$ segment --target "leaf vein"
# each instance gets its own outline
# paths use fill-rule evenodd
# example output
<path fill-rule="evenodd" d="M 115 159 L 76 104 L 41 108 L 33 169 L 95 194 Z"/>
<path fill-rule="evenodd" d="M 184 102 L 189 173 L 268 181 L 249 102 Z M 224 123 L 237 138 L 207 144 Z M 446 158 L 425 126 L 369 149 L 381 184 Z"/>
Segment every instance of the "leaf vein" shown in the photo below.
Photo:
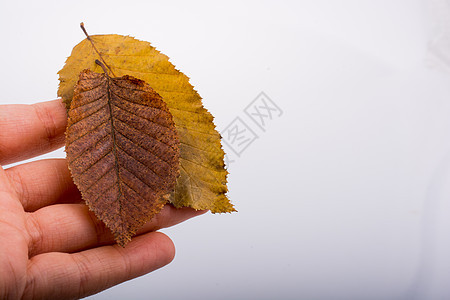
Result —
<path fill-rule="evenodd" d="M 213 134 L 209 132 L 205 132 L 194 129 L 189 127 L 183 126 L 177 126 L 177 128 L 181 128 L 186 129 L 186 130 L 195 132 L 203 134 L 212 136 L 217 137 L 218 137 L 219 134 L 217 133 L 218 134 Z M 199 122 L 198 122 L 198 123 L 202 124 Z"/>
<path fill-rule="evenodd" d="M 224 173 L 227 171 L 219 172 L 215 170 L 210 168 L 209 168 L 203 165 L 196 162 L 192 161 L 191 160 L 180 157 L 181 160 L 187 161 L 191 163 L 195 164 L 209 171 L 217 182 L 217 183 L 221 184 L 218 180 L 216 176 L 214 174 L 220 173 Z"/>
<path fill-rule="evenodd" d="M 153 106 L 145 105 L 138 103 L 137 103 L 133 101 L 128 98 L 126 98 L 112 91 L 111 92 L 112 94 L 125 101 L 136 105 L 140 105 L 145 107 L 154 109 L 159 111 L 163 111 L 162 110 L 158 108 Z M 128 89 L 130 88 L 123 87 L 124 89 Z M 144 91 L 139 90 L 137 91 L 145 92 L 147 91 Z M 129 89 L 131 90 L 133 90 L 134 89 Z"/>
<path fill-rule="evenodd" d="M 119 119 L 115 119 L 127 127 L 137 131 L 153 139 L 154 140 L 171 148 L 175 148 L 173 146 L 163 142 L 164 141 L 159 140 L 156 138 L 147 133 L 142 130 L 138 128 L 136 128 L 124 122 Z M 120 132 L 120 130 L 117 129 L 115 130 Z"/>
<path fill-rule="evenodd" d="M 120 68 L 120 67 L 115 66 L 112 68 L 124 71 L 125 73 L 130 72 L 139 73 L 148 74 L 161 75 L 178 76 L 180 75 L 178 74 L 164 73 L 160 72 L 146 71 L 133 70 L 124 68 Z"/>
<path fill-rule="evenodd" d="M 84 192 L 87 192 L 89 190 L 99 182 L 100 182 L 100 180 L 104 177 L 113 169 L 114 165 L 110 165 L 112 166 L 104 172 L 96 181 L 87 188 Z"/>
<path fill-rule="evenodd" d="M 95 203 L 96 202 L 103 196 L 108 192 L 114 187 L 115 187 L 117 182 L 115 182 L 105 190 L 100 193 L 99 194 L 94 200 L 90 200 L 91 203 Z"/>
<path fill-rule="evenodd" d="M 85 133 L 79 136 L 77 136 L 77 138 L 67 144 L 69 145 L 73 144 L 75 142 L 80 139 L 84 137 L 88 134 L 93 132 L 98 128 L 106 123 L 109 119 L 109 118 L 105 120 L 100 123 L 93 128 L 89 130 Z"/>
<path fill-rule="evenodd" d="M 87 148 L 79 153 L 78 155 L 67 163 L 71 164 L 73 163 L 77 160 L 82 156 L 88 151 L 95 147 L 102 141 L 109 137 L 109 135 L 108 133 L 106 134 L 95 142 L 96 143 L 92 145 Z"/>
<path fill-rule="evenodd" d="M 145 151 L 146 151 L 151 154 L 155 157 L 161 161 L 165 163 L 170 167 L 170 166 L 169 162 L 166 161 L 159 156 L 155 154 L 155 153 L 150 150 L 145 148 L 139 144 L 137 143 L 136 143 L 129 138 L 118 130 L 117 133 L 118 133 L 123 137 L 129 141 L 134 145 L 137 146 Z"/>
<path fill-rule="evenodd" d="M 97 101 L 98 101 L 104 97 L 105 97 L 106 94 L 104 94 L 99 97 L 86 103 L 84 103 L 78 106 L 71 108 L 73 109 L 77 109 L 93 103 Z"/>
<path fill-rule="evenodd" d="M 93 163 L 88 166 L 89 167 L 84 170 L 79 174 L 77 175 L 81 176 L 87 172 L 89 170 L 103 159 L 110 153 L 111 153 L 112 150 L 108 150 L 110 151 L 105 151 L 105 154 L 104 154 L 98 159 Z"/>
<path fill-rule="evenodd" d="M 213 118 L 211 114 L 203 107 L 201 108 L 205 111 L 199 112 L 201 111 L 192 111 L 188 110 L 180 109 L 174 107 L 170 107 L 170 110 L 174 110 L 179 111 L 183 113 L 190 113 L 197 114 L 203 116 L 208 116 L 212 118 Z"/>
<path fill-rule="evenodd" d="M 126 170 L 132 175 L 148 187 L 153 190 L 148 184 L 135 174 L 130 170 L 124 167 L 121 168 L 124 168 Z"/>
<path fill-rule="evenodd" d="M 152 123 L 153 124 L 157 125 L 170 130 L 171 128 L 162 124 L 158 123 L 154 121 L 143 117 L 138 115 L 123 108 L 116 105 L 114 106 L 125 112 L 131 115 L 133 115 L 141 119 L 146 120 Z"/>
<path fill-rule="evenodd" d="M 151 168 L 145 164 L 135 157 L 130 154 L 118 145 L 117 144 L 117 148 L 137 162 L 144 166 L 147 170 L 148 169 L 164 182 L 164 178 L 162 177 L 158 174 Z"/>
<path fill-rule="evenodd" d="M 188 144 L 184 142 L 181 142 L 179 143 L 190 147 L 204 152 L 209 153 L 217 154 L 217 152 L 213 152 L 215 151 L 200 148 L 197 146 L 193 146 L 195 145 Z"/>
<path fill-rule="evenodd" d="M 104 108 L 105 107 L 108 105 L 106 104 L 102 106 L 93 112 L 88 115 L 83 117 L 76 121 L 71 123 L 70 126 L 71 127 L 76 124 L 82 121 L 84 121 L 88 118 L 94 115 Z"/>

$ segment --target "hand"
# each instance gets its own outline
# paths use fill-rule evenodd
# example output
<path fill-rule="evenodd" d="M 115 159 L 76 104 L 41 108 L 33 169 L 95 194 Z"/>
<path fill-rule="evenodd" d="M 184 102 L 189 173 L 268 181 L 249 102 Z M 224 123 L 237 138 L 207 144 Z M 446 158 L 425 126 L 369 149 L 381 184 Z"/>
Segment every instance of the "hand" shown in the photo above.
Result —
<path fill-rule="evenodd" d="M 94 215 L 82 201 L 79 193 L 71 178 L 65 159 L 47 159 L 19 165 L 5 170 L 0 166 L 0 299 L 67 299 L 84 297 L 98 292 L 127 280 L 140 276 L 157 269 L 171 262 L 174 257 L 174 245 L 166 235 L 154 231 L 162 228 L 171 226 L 203 213 L 189 208 L 177 209 L 169 204 L 141 230 L 124 249 L 115 245 L 112 234 Z M 12 163 L 36 156 L 57 149 L 64 144 L 64 134 L 67 118 L 65 109 L 60 100 L 56 100 L 32 105 L 0 105 L 0 164 Z"/>

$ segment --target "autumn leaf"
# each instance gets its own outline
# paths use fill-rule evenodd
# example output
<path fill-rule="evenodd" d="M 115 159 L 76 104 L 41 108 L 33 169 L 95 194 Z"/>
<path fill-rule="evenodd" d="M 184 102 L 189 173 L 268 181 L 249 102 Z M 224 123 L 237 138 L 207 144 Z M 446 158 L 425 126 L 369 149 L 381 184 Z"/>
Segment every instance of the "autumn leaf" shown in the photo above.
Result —
<path fill-rule="evenodd" d="M 81 192 L 83 198 L 94 212 L 111 230 L 120 246 L 124 246 L 138 229 L 160 211 L 174 187 L 179 171 L 179 141 L 172 117 L 161 97 L 147 84 L 141 80 L 128 76 L 112 78 L 106 73 L 100 74 L 85 69 L 80 75 L 70 107 L 66 136 L 66 145 L 67 159 L 74 181 Z"/>
<path fill-rule="evenodd" d="M 59 73 L 60 84 L 58 94 L 69 108 L 74 100 L 74 88 L 78 80 L 78 76 L 85 68 L 101 74 L 102 68 L 94 62 L 100 55 L 113 73 L 117 76 L 129 75 L 142 80 L 149 84 L 163 99 L 173 117 L 179 137 L 180 145 L 180 173 L 173 191 L 168 198 L 177 207 L 187 206 L 197 209 L 209 209 L 212 213 L 223 212 L 231 212 L 235 210 L 226 195 L 227 189 L 227 171 L 224 165 L 224 154 L 220 141 L 221 137 L 215 128 L 212 115 L 204 108 L 200 96 L 190 83 L 188 77 L 176 69 L 167 56 L 163 55 L 147 42 L 141 41 L 128 36 L 114 35 L 94 35 L 75 46 L 63 69 Z"/>

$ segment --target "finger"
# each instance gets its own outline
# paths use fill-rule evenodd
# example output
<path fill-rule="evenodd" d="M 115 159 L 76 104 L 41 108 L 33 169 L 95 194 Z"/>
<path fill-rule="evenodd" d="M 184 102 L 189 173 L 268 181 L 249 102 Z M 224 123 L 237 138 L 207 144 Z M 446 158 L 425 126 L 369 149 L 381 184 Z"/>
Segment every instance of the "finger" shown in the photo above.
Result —
<path fill-rule="evenodd" d="M 32 212 L 37 210 L 42 207 L 57 203 L 72 203 L 81 202 L 81 196 L 72 179 L 65 159 L 45 159 L 23 164 L 5 170 L 16 193 L 23 206 L 25 211 Z"/>
<path fill-rule="evenodd" d="M 19 279 L 21 274 L 25 274 L 27 270 L 27 266 L 26 262 L 28 257 L 28 241 L 29 237 L 26 234 L 24 215 L 22 207 L 15 194 L 15 192 L 12 188 L 2 166 L 0 164 L 0 229 L 0 245 L 1 249 L 0 268 L 0 299 L 11 298 L 20 298 L 16 291 L 19 291 L 23 281 Z"/>
<path fill-rule="evenodd" d="M 45 207 L 33 213 L 28 214 L 27 219 L 28 229 L 31 236 L 29 248 L 29 255 L 32 256 L 42 253 L 49 252 L 73 252 L 109 244 L 114 243 L 114 238 L 109 229 L 105 226 L 103 222 L 96 218 L 93 212 L 84 204 L 62 204 Z M 172 226 L 191 218 L 205 213 L 205 211 L 196 211 L 190 208 L 183 208 L 177 209 L 171 205 L 167 205 L 137 232 L 138 235 L 144 233 Z"/>
<path fill-rule="evenodd" d="M 5 171 L 1 165 L 0 166 L 0 223 L 2 230 L 0 231 L 0 235 L 4 235 L 5 228 L 19 231 L 24 231 L 24 226 L 25 226 L 23 209 L 12 186 L 7 176 Z M 25 236 L 21 232 L 21 236 Z"/>
<path fill-rule="evenodd" d="M 23 299 L 76 299 L 88 296 L 120 283 L 153 271 L 164 266 L 173 260 L 175 253 L 175 248 L 172 241 L 164 234 L 157 232 L 152 232 L 133 239 L 124 249 L 117 245 L 100 247 L 73 254 L 57 253 L 46 253 L 31 258 L 29 266 L 29 276 Z"/>
<path fill-rule="evenodd" d="M 66 110 L 61 100 L 55 100 L 51 101 L 30 105 L 0 105 L 0 164 L 7 164 L 30 158 L 56 149 L 62 146 L 65 138 L 64 134 L 67 121 Z"/>

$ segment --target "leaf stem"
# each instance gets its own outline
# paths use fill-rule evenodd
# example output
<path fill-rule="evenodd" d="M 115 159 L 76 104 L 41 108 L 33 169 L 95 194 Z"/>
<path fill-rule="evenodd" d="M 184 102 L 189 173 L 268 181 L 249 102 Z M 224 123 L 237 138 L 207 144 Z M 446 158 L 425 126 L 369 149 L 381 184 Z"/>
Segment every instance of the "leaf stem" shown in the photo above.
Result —
<path fill-rule="evenodd" d="M 109 77 L 108 72 L 108 71 L 105 66 L 105 64 L 103 64 L 100 60 L 96 59 L 95 62 L 98 65 L 102 68 L 106 76 Z"/>
<path fill-rule="evenodd" d="M 80 26 L 81 28 L 84 33 L 98 55 L 103 64 L 98 64 L 96 59 L 96 63 L 101 66 L 105 74 L 106 73 L 107 75 L 107 72 L 105 68 L 104 69 L 105 65 L 107 68 L 113 76 L 114 77 L 116 77 L 114 73 L 107 63 L 106 63 L 101 54 L 96 47 L 94 43 L 89 35 L 86 30 L 82 21 L 80 24 Z"/>

